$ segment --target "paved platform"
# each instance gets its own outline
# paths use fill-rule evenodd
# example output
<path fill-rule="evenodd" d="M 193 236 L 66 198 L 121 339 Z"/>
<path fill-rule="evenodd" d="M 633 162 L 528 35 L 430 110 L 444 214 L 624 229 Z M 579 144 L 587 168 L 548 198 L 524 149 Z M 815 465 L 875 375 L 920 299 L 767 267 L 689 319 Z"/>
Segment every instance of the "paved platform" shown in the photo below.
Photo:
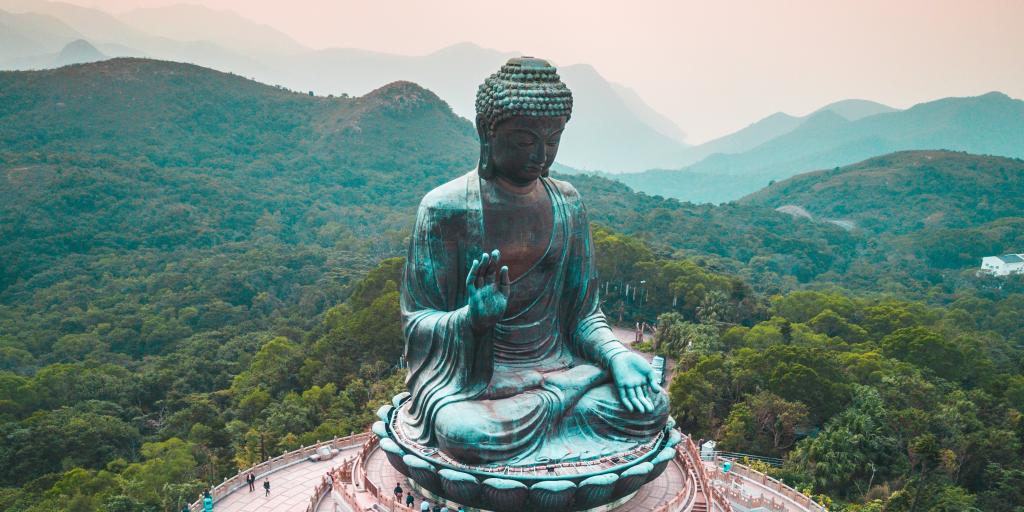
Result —
<path fill-rule="evenodd" d="M 328 471 L 341 463 L 344 458 L 354 456 L 358 451 L 358 446 L 343 451 L 334 458 L 323 462 L 301 462 L 269 475 L 271 490 L 270 496 L 265 496 L 261 480 L 256 482 L 256 490 L 251 492 L 245 486 L 215 503 L 215 512 L 305 512 L 316 486 Z M 331 511 L 333 507 L 321 508 L 322 510 Z"/>
<path fill-rule="evenodd" d="M 683 469 L 673 460 L 664 473 L 655 480 L 642 487 L 630 501 L 614 509 L 617 512 L 649 512 L 672 499 L 684 488 L 685 478 Z M 412 488 L 405 476 L 396 471 L 388 462 L 382 450 L 376 450 L 371 455 L 366 464 L 365 468 L 368 479 L 375 485 L 384 492 L 390 493 L 395 487 L 396 483 L 401 485 L 404 490 L 408 491 Z M 423 499 L 422 495 L 414 492 L 417 508 Z"/>

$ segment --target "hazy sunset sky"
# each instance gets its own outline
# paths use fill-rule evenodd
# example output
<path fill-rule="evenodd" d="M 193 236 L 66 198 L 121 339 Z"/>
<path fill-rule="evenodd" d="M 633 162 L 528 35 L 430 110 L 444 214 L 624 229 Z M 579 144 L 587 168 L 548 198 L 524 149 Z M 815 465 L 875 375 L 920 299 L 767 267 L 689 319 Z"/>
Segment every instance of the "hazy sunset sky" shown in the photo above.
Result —
<path fill-rule="evenodd" d="M 959 1 L 886 1 L 692 2 L 688 1 L 412 0 L 207 0 L 189 2 L 234 11 L 256 22 L 269 24 L 311 48 L 348 47 L 403 54 L 424 54 L 464 40 L 489 48 L 545 57 L 558 64 L 590 63 L 608 79 L 629 86 L 688 133 L 694 144 L 730 132 L 779 110 L 799 116 L 830 102 L 850 98 L 870 99 L 901 108 L 939 97 L 977 95 L 997 89 L 1019 99 L 1024 93 L 1024 1 L 963 0 Z M 182 3 L 171 0 L 69 0 L 73 3 L 119 12 L 134 8 Z"/>

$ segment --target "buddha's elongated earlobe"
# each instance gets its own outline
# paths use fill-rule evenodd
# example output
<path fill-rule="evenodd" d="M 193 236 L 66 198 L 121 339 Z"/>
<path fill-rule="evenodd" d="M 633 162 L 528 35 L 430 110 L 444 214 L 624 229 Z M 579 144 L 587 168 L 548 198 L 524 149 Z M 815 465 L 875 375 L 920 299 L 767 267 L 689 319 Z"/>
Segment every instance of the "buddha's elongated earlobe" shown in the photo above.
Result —
<path fill-rule="evenodd" d="M 478 168 L 478 172 L 481 177 L 485 179 L 491 179 L 493 176 L 493 171 L 491 161 L 491 147 L 489 139 L 481 142 L 480 151 L 480 158 Z"/>
<path fill-rule="evenodd" d="M 492 179 L 494 172 L 491 162 L 491 142 L 493 138 L 493 132 L 490 128 L 491 124 L 488 118 L 482 115 L 478 115 L 476 119 L 476 127 L 480 144 L 480 156 L 478 164 L 478 173 L 481 178 L 486 179 Z"/>

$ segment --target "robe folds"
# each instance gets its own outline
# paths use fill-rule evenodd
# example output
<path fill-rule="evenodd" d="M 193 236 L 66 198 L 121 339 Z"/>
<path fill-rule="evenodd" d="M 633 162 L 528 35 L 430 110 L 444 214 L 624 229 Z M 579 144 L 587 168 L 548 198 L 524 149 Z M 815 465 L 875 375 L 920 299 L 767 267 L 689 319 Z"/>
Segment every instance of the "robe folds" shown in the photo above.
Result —
<path fill-rule="evenodd" d="M 400 296 L 408 373 L 406 383 L 412 399 L 398 412 L 403 434 L 421 445 L 438 447 L 447 454 L 466 463 L 534 463 L 538 461 L 587 459 L 626 449 L 655 437 L 667 420 L 667 401 L 662 391 L 655 398 L 656 412 L 645 414 L 627 411 L 619 401 L 607 370 L 610 358 L 626 349 L 612 333 L 599 306 L 597 273 L 585 207 L 572 185 L 552 178 L 540 178 L 551 201 L 553 224 L 546 251 L 525 273 L 513 279 L 506 314 L 490 332 L 475 336 L 470 326 L 466 278 L 473 261 L 494 247 L 482 247 L 485 230 L 478 172 L 474 170 L 429 192 L 421 202 L 410 244 Z"/>

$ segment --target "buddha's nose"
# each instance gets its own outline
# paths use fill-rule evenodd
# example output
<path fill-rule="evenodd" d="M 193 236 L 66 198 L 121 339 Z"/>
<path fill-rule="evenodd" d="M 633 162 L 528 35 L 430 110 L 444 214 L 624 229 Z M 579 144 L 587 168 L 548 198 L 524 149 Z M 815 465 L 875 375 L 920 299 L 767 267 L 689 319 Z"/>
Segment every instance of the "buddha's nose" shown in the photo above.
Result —
<path fill-rule="evenodd" d="M 542 143 L 537 145 L 537 147 L 531 155 L 531 162 L 538 165 L 542 165 L 546 160 L 546 145 Z"/>

